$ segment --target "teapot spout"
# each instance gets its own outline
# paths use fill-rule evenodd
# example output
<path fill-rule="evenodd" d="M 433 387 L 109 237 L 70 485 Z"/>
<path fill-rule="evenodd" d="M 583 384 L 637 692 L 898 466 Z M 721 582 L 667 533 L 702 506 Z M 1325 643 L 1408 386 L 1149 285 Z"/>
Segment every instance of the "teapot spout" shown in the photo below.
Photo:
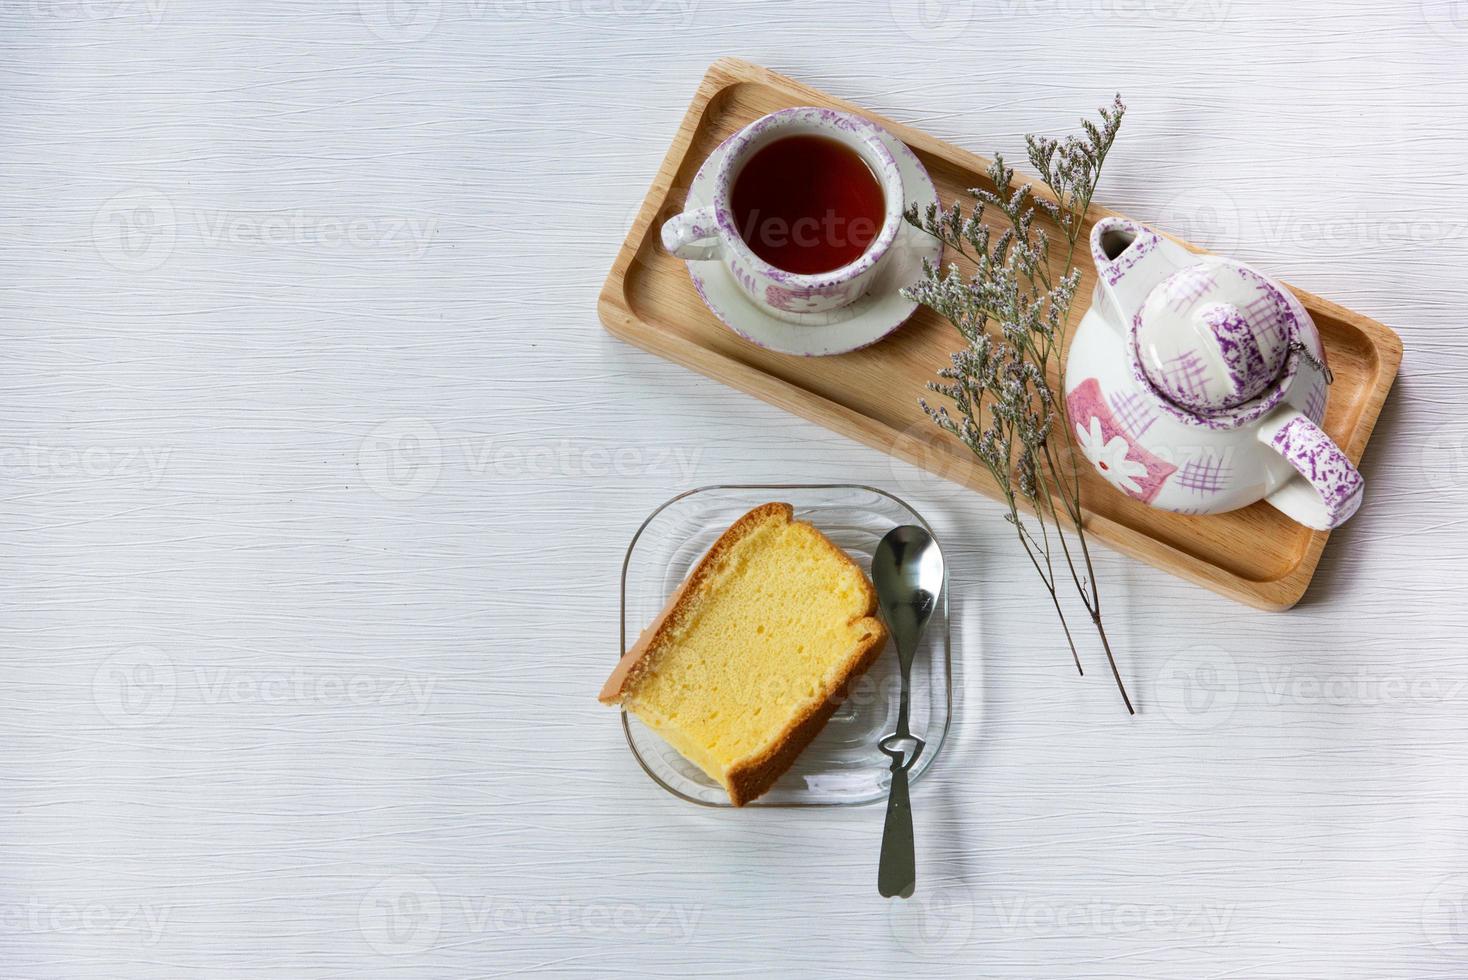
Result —
<path fill-rule="evenodd" d="M 1119 217 L 1106 217 L 1095 224 L 1089 239 L 1098 277 L 1098 288 L 1109 308 L 1107 319 L 1125 333 L 1152 290 L 1175 272 L 1196 264 L 1200 260 L 1181 246 L 1139 223 Z"/>

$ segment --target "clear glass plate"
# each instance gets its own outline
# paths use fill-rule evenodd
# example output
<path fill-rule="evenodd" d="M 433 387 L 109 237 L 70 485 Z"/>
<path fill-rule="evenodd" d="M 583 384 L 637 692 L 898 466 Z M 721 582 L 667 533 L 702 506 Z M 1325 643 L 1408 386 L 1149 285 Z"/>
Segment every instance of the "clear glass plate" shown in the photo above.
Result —
<path fill-rule="evenodd" d="M 853 485 L 722 485 L 691 490 L 672 499 L 650 514 L 630 544 L 623 569 L 621 643 L 623 653 L 655 618 L 693 566 L 735 520 L 756 506 L 776 500 L 791 503 L 798 519 L 809 521 L 841 547 L 870 575 L 871 560 L 879 540 L 895 526 L 914 523 L 932 532 L 921 515 L 897 497 L 875 488 Z M 863 804 L 886 799 L 890 780 L 889 760 L 878 750 L 878 741 L 895 728 L 900 686 L 896 653 L 889 642 L 869 671 L 853 683 L 850 694 L 820 734 L 772 789 L 749 806 L 830 806 Z M 948 592 L 947 583 L 913 662 L 910 729 L 927 743 L 909 775 L 919 780 L 939 755 L 952 713 Z M 705 806 L 731 806 L 724 790 L 631 714 L 623 710 L 623 726 L 633 755 L 652 779 L 674 796 Z"/>

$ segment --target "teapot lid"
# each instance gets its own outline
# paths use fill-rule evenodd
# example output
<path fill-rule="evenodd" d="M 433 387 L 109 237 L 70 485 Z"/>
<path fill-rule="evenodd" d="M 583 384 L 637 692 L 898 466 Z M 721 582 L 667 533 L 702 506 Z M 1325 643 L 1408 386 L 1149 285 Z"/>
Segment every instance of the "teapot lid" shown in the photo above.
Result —
<path fill-rule="evenodd" d="M 1153 387 L 1180 407 L 1203 414 L 1231 409 L 1259 396 L 1283 373 L 1300 325 L 1280 291 L 1248 266 L 1219 259 L 1210 259 L 1172 274 L 1150 292 L 1137 315 L 1133 337 L 1137 358 Z"/>

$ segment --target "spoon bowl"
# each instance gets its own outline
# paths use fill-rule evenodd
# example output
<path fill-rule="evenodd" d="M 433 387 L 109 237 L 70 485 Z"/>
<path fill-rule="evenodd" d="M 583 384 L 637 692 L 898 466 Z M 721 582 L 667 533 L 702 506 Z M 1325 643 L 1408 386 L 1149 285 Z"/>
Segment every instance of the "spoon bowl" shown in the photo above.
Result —
<path fill-rule="evenodd" d="M 912 635 L 912 649 L 931 616 L 944 583 L 944 559 L 934 540 L 926 530 L 914 524 L 896 527 L 883 538 L 874 554 L 872 572 L 882 616 L 896 637 L 899 630 Z"/>

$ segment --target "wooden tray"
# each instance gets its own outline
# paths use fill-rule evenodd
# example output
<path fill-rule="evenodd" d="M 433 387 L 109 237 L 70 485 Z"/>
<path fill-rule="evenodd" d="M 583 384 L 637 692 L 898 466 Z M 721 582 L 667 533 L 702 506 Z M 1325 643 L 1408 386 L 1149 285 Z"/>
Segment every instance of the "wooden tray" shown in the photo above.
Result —
<path fill-rule="evenodd" d="M 985 185 L 985 159 L 750 63 L 725 58 L 715 63 L 703 80 L 599 296 L 599 313 L 607 329 L 618 337 L 867 444 L 995 497 L 998 488 L 966 448 L 928 422 L 917 402 L 926 384 L 963 343 L 955 329 L 930 311 L 921 308 L 905 326 L 877 345 L 844 355 L 806 358 L 777 354 L 748 343 L 723 326 L 696 296 L 683 262 L 663 253 L 658 242 L 660 222 L 679 212 L 698 166 L 721 141 L 761 115 L 786 107 L 812 105 L 857 112 L 880 123 L 912 147 L 934 179 L 944 204 L 966 198 L 966 188 Z M 1224 515 L 1191 518 L 1153 509 L 1111 489 L 1087 467 L 1084 491 L 1088 531 L 1117 550 L 1243 602 L 1265 609 L 1286 609 L 1303 597 L 1329 534 L 1302 528 L 1263 503 Z M 1400 363 L 1402 346 L 1395 333 L 1383 325 L 1291 286 L 1319 326 L 1334 374 L 1324 428 L 1358 464 Z M 1074 325 L 1089 305 L 1095 278 L 1090 261 L 1081 261 L 1084 276 L 1071 317 Z M 1093 206 L 1087 224 L 1114 212 Z"/>

